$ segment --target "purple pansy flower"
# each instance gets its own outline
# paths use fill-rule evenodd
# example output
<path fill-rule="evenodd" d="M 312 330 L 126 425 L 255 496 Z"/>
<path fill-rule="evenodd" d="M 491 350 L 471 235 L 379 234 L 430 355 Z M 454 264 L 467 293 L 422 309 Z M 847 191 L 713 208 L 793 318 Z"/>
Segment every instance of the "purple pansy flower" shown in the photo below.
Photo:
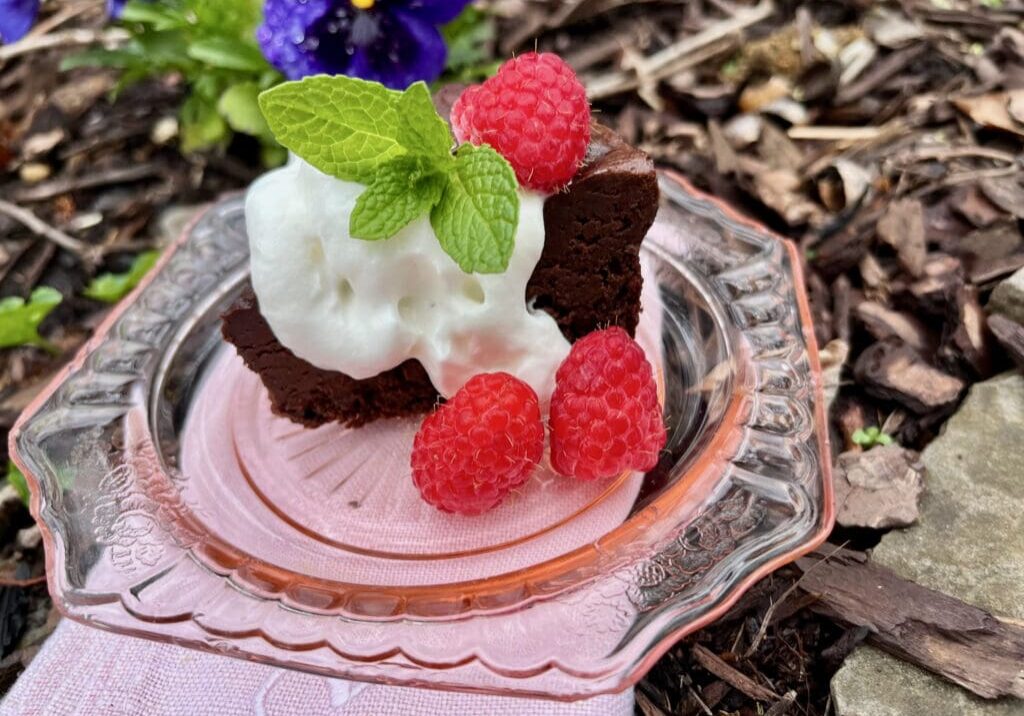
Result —
<path fill-rule="evenodd" d="M 12 43 L 22 38 L 31 28 L 34 23 L 39 10 L 40 0 L 0 0 L 0 43 Z M 107 0 L 107 9 L 111 17 L 119 17 L 127 0 Z"/>
<path fill-rule="evenodd" d="M 11 43 L 21 39 L 32 27 L 39 9 L 40 0 L 0 0 L 0 42 Z"/>
<path fill-rule="evenodd" d="M 314 74 L 343 74 L 379 82 L 394 89 L 404 89 L 418 80 L 433 81 L 439 77 L 444 68 L 447 50 L 438 26 L 452 21 L 471 0 L 266 0 L 265 21 L 256 34 L 267 60 L 292 80 Z"/>

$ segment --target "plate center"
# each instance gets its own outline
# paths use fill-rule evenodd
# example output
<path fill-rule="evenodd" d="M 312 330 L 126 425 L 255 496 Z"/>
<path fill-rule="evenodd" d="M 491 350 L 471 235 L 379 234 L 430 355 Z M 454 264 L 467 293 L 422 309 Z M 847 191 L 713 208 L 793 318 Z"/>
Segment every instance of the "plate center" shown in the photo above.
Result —
<path fill-rule="evenodd" d="M 385 420 L 352 430 L 333 424 L 308 430 L 272 413 L 267 395 L 257 377 L 246 370 L 234 356 L 227 356 L 216 369 L 215 384 L 232 386 L 231 408 L 227 415 L 231 446 L 239 470 L 246 483 L 275 515 L 311 538 L 351 552 L 398 559 L 439 559 L 507 548 L 560 527 L 572 529 L 567 523 L 595 509 L 609 510 L 621 520 L 628 512 L 639 489 L 640 476 L 625 474 L 614 480 L 584 483 L 559 477 L 542 464 L 531 479 L 496 509 L 482 516 L 466 517 L 442 513 L 423 501 L 412 481 L 409 458 L 419 420 Z"/>

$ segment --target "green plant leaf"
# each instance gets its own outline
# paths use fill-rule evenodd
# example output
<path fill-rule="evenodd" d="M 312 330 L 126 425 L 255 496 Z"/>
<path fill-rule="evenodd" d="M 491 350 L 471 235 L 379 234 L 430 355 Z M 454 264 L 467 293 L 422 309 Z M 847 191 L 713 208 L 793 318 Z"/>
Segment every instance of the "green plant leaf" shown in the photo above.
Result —
<path fill-rule="evenodd" d="M 183 104 L 180 112 L 181 134 L 181 150 L 185 153 L 200 151 L 225 142 L 230 138 L 230 129 L 227 123 L 218 111 L 215 104 L 198 92 L 194 92 Z"/>
<path fill-rule="evenodd" d="M 143 59 L 137 52 L 125 49 L 108 50 L 101 48 L 95 48 L 67 56 L 61 61 L 60 70 L 65 71 L 81 67 L 108 67 L 122 69 L 133 67 L 140 67 L 143 63 Z"/>
<path fill-rule="evenodd" d="M 490 61 L 464 67 L 446 72 L 440 81 L 434 84 L 434 88 L 437 89 L 447 84 L 469 84 L 480 83 L 497 74 L 498 71 L 503 63 L 498 61 Z"/>
<path fill-rule="evenodd" d="M 136 53 L 143 59 L 155 70 L 165 72 L 172 69 L 183 72 L 187 76 L 192 76 L 201 69 L 189 56 L 188 50 L 189 36 L 186 31 L 178 29 L 169 29 L 161 31 L 147 31 L 136 36 L 131 44 L 137 47 Z"/>
<path fill-rule="evenodd" d="M 448 124 L 439 115 L 434 105 L 427 85 L 423 82 L 416 82 L 403 92 L 398 102 L 398 114 L 400 121 L 398 129 L 398 142 L 409 151 L 429 156 L 436 156 L 440 158 L 449 158 L 454 142 Z"/>
<path fill-rule="evenodd" d="M 448 174 L 449 180 L 441 199 L 431 212 L 431 223 L 442 247 L 466 273 L 500 273 L 506 270 L 514 248 L 515 234 L 519 217 L 519 202 L 516 177 L 509 163 L 490 147 L 464 144 L 458 150 L 454 164 Z"/>
<path fill-rule="evenodd" d="M 320 75 L 282 84 L 262 93 L 259 98 L 260 106 L 276 139 L 284 146 L 323 172 L 344 180 L 370 183 L 378 167 L 405 151 L 398 142 L 399 122 L 397 109 L 401 94 L 374 83 L 349 77 Z"/>
<path fill-rule="evenodd" d="M 380 168 L 373 181 L 358 199 L 350 218 L 350 233 L 352 237 L 365 240 L 379 240 L 391 237 L 419 216 L 429 211 L 440 199 L 446 184 L 445 176 L 434 169 L 427 159 L 405 155 L 395 158 Z"/>
<path fill-rule="evenodd" d="M 257 78 L 257 82 L 261 90 L 261 91 L 272 88 L 283 81 L 283 76 L 277 71 L 273 69 L 268 69 Z"/>
<path fill-rule="evenodd" d="M 260 149 L 260 155 L 263 166 L 268 169 L 278 168 L 287 162 L 288 156 L 287 150 L 276 143 L 276 141 L 269 139 L 262 142 Z"/>
<path fill-rule="evenodd" d="M 879 427 L 875 426 L 871 426 L 865 429 L 858 429 L 850 436 L 853 443 L 863 447 L 869 449 L 877 445 L 885 446 L 895 444 L 895 440 L 889 435 L 881 431 Z"/>
<path fill-rule="evenodd" d="M 159 257 L 159 251 L 149 251 L 138 255 L 134 260 L 129 270 L 123 273 L 105 273 L 93 279 L 82 294 L 89 298 L 108 303 L 115 303 L 129 293 L 142 279 L 155 264 Z"/>
<path fill-rule="evenodd" d="M 128 42 L 114 50 L 96 48 L 71 56 L 63 62 L 62 69 L 90 66 L 116 67 L 122 71 L 113 94 L 129 85 L 149 77 L 178 73 L 183 77 L 190 91 L 181 109 L 181 147 L 183 152 L 202 150 L 226 144 L 234 130 L 248 134 L 251 129 L 262 144 L 270 144 L 269 129 L 249 109 L 242 106 L 241 93 L 228 95 L 221 109 L 219 101 L 233 86 L 252 82 L 262 91 L 280 82 L 282 78 L 264 59 L 256 41 L 256 29 L 262 18 L 263 0 L 130 0 L 122 17 L 124 27 L 130 35 Z"/>
<path fill-rule="evenodd" d="M 222 94 L 218 102 L 218 110 L 232 130 L 257 137 L 268 138 L 272 136 L 268 125 L 259 108 L 258 99 L 261 90 L 257 82 L 243 82 L 231 86 Z"/>
<path fill-rule="evenodd" d="M 184 14 L 175 8 L 169 7 L 169 3 L 152 3 L 139 0 L 132 0 L 123 7 L 120 19 L 126 23 L 139 23 L 149 25 L 155 29 L 161 30 L 184 27 L 188 25 L 188 21 Z"/>
<path fill-rule="evenodd" d="M 263 0 L 185 0 L 186 12 L 193 18 L 196 29 L 200 32 L 224 36 L 230 36 L 251 41 L 255 35 L 255 30 L 262 18 Z"/>
<path fill-rule="evenodd" d="M 28 302 L 20 297 L 10 297 L 0 300 L 0 348 L 28 345 L 38 346 L 52 352 L 57 350 L 39 335 L 38 327 L 50 312 L 62 302 L 62 295 L 51 287 L 39 287 L 33 291 Z"/>
<path fill-rule="evenodd" d="M 485 78 L 495 72 L 500 64 L 494 61 L 491 56 L 490 46 L 496 35 L 494 17 L 470 5 L 455 19 L 441 28 L 448 50 L 444 81 L 474 82 Z"/>
<path fill-rule="evenodd" d="M 187 46 L 186 53 L 188 57 L 216 68 L 253 72 L 263 72 L 267 67 L 267 63 L 258 49 L 243 40 L 226 37 L 212 37 L 205 39 L 197 39 Z"/>
<path fill-rule="evenodd" d="M 24 504 L 28 507 L 30 499 L 30 493 L 28 488 L 26 479 L 22 473 L 12 461 L 9 460 L 6 478 L 7 482 L 13 487 Z"/>

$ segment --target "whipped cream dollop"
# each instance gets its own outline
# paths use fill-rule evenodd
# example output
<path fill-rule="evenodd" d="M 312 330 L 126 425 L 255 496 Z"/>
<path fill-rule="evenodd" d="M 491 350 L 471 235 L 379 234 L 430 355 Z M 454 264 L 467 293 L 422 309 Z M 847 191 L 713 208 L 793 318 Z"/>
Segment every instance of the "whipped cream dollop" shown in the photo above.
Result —
<path fill-rule="evenodd" d="M 288 165 L 265 175 L 248 190 L 246 218 L 251 250 L 252 283 L 263 314 L 279 341 L 299 357 L 322 369 L 338 371 L 357 379 L 370 378 L 411 358 L 419 359 L 439 393 L 448 398 L 473 376 L 485 372 L 506 371 L 530 384 L 544 402 L 551 397 L 556 369 L 569 352 L 569 344 L 550 315 L 527 307 L 525 290 L 544 246 L 543 196 L 520 191 L 520 215 L 514 250 L 506 272 L 499 274 L 465 274 L 442 249 L 425 215 L 388 240 L 363 241 L 349 236 L 349 217 L 364 186 L 329 177 L 296 157 Z"/>

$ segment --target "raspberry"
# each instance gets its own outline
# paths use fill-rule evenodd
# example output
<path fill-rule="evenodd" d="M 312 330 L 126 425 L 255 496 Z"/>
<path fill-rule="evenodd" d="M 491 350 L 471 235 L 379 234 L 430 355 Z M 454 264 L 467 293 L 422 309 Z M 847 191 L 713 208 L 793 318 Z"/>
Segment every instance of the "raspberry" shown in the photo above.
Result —
<path fill-rule="evenodd" d="M 521 185 L 551 194 L 572 180 L 583 160 L 590 140 L 590 110 L 584 89 L 571 68 L 559 56 L 549 53 L 527 53 L 505 63 L 494 77 L 463 92 L 453 106 L 451 118 L 457 140 L 477 145 L 488 144 L 509 161 Z"/>
<path fill-rule="evenodd" d="M 657 465 L 659 452 L 666 442 L 667 437 L 652 369 L 641 348 L 622 328 L 613 327 L 589 334 L 575 343 L 557 372 L 550 413 L 552 467 L 561 474 L 584 480 L 611 477 L 629 469 L 647 471 Z"/>
<path fill-rule="evenodd" d="M 476 516 L 489 510 L 501 502 L 509 492 L 526 481 L 543 455 L 544 431 L 537 395 L 529 385 L 506 373 L 480 374 L 469 380 L 447 403 L 425 418 L 415 438 L 411 460 L 413 481 L 425 500 L 442 511 Z"/>

